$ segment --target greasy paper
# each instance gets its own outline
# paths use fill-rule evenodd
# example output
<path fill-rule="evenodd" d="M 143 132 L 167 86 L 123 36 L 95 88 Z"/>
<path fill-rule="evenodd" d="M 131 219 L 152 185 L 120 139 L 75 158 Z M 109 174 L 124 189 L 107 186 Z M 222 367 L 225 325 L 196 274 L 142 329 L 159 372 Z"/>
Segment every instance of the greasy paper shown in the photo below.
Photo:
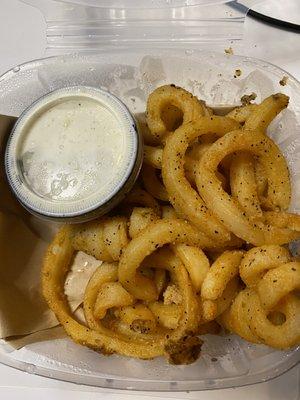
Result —
<path fill-rule="evenodd" d="M 26 218 L 19 215 L 15 215 L 8 211 L 4 213 L 1 209 L 0 214 L 0 252 L 1 256 L 0 273 L 0 337 L 3 338 L 14 335 L 22 335 L 34 332 L 57 325 L 57 321 L 55 317 L 49 310 L 41 294 L 40 281 L 40 274 L 43 255 L 47 247 L 47 243 L 39 238 L 30 228 L 26 223 Z"/>
<path fill-rule="evenodd" d="M 97 260 L 93 257 L 88 255 L 83 252 L 79 251 L 75 257 L 69 273 L 67 276 L 65 284 L 65 293 L 68 299 L 69 304 L 72 311 L 75 311 L 83 301 L 85 289 L 90 278 L 96 269 L 96 268 L 100 266 L 102 262 Z"/>
<path fill-rule="evenodd" d="M 64 330 L 62 326 L 57 326 L 55 327 L 35 332 L 31 334 L 20 336 L 12 336 L 6 339 L 7 342 L 15 349 L 19 349 L 27 345 L 35 343 L 40 342 L 65 338 L 67 335 Z"/>
<path fill-rule="evenodd" d="M 44 341 L 48 333 L 51 337 L 52 333 L 44 331 L 58 324 L 54 314 L 50 311 L 41 294 L 41 269 L 43 256 L 48 245 L 47 241 L 40 237 L 45 237 L 55 230 L 53 224 L 36 221 L 32 228 L 31 220 L 35 217 L 20 214 L 16 215 L 9 211 L 0 208 L 0 252 L 1 256 L 0 271 L 0 338 L 28 334 L 42 330 L 44 334 L 28 337 L 29 343 L 35 338 Z M 72 311 L 76 310 L 83 301 L 84 290 L 92 274 L 101 262 L 80 251 L 75 257 L 66 280 L 65 291 Z M 27 341 L 22 337 L 22 341 L 16 343 L 23 343 Z M 44 236 L 42 230 L 46 230 Z"/>
<path fill-rule="evenodd" d="M 41 270 L 44 254 L 50 241 L 59 227 L 59 224 L 43 221 L 31 215 L 16 201 L 9 188 L 5 178 L 3 158 L 5 138 L 3 132 L 0 141 L 1 166 L 0 173 L 0 299 L 0 338 L 11 338 L 10 343 L 18 348 L 35 341 L 47 340 L 63 334 L 62 329 L 48 329 L 58 325 L 56 317 L 48 307 L 41 293 Z M 83 253 L 79 252 L 75 258 L 66 282 L 66 293 L 70 299 L 70 306 L 73 311 L 82 303 L 85 287 L 92 273 L 102 263 Z"/>

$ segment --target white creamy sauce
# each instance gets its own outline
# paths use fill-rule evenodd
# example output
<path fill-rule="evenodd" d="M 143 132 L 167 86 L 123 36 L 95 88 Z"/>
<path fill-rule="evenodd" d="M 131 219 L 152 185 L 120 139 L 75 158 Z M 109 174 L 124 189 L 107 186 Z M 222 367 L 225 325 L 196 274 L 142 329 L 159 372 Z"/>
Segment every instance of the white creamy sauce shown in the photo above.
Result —
<path fill-rule="evenodd" d="M 42 112 L 28 125 L 18 150 L 18 155 L 25 180 L 30 188 L 37 194 L 43 198 L 64 201 L 77 200 L 86 198 L 100 188 L 104 191 L 123 164 L 125 140 L 121 125 L 115 114 L 95 99 L 84 96 L 71 96 L 61 100 L 57 100 L 47 109 Z"/>

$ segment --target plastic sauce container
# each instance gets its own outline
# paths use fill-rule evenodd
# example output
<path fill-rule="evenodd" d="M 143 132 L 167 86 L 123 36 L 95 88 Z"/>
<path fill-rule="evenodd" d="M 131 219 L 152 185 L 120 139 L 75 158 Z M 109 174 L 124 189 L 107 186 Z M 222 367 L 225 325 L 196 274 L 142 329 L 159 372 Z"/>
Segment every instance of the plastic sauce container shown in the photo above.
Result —
<path fill-rule="evenodd" d="M 8 180 L 17 198 L 26 209 L 35 215 L 49 219 L 74 222 L 89 220 L 106 213 L 118 203 L 132 187 L 138 174 L 142 160 L 142 144 L 134 119 L 126 106 L 118 99 L 107 91 L 90 87 L 75 86 L 56 90 L 37 100 L 22 113 L 12 132 L 6 149 L 5 164 Z"/>

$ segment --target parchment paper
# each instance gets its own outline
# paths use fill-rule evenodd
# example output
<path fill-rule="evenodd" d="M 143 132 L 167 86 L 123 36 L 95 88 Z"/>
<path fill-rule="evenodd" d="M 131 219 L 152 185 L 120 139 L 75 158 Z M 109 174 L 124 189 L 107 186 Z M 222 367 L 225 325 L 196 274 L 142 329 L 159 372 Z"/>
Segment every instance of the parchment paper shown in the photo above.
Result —
<path fill-rule="evenodd" d="M 0 338 L 6 338 L 14 347 L 19 348 L 34 342 L 53 339 L 64 336 L 62 328 L 49 329 L 59 325 L 56 317 L 49 309 L 41 293 L 41 270 L 44 254 L 49 242 L 59 227 L 59 224 L 43 221 L 29 214 L 15 199 L 11 192 L 7 183 L 4 171 L 3 149 L 6 139 L 4 133 L 0 138 L 1 169 L 0 176 L 0 309 Z M 76 256 L 66 281 L 66 291 L 72 311 L 76 310 L 83 301 L 84 289 L 92 273 L 102 263 L 80 251 Z"/>

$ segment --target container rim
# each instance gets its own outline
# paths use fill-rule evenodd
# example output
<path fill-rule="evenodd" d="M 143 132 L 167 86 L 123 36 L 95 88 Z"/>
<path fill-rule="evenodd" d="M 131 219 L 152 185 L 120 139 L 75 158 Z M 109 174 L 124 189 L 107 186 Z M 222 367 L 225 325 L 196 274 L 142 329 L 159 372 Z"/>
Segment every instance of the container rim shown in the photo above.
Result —
<path fill-rule="evenodd" d="M 113 54 L 122 52 L 134 51 L 135 53 L 144 52 L 145 49 L 138 48 L 137 50 L 127 46 L 122 48 L 116 47 L 93 52 L 87 51 L 72 52 L 67 54 L 53 55 L 41 58 L 37 58 L 17 65 L 14 67 L 9 69 L 0 75 L 0 82 L 7 79 L 17 71 L 30 69 L 39 65 L 51 64 L 51 62 L 58 60 L 63 60 L 63 62 L 67 62 L 70 60 L 74 60 L 86 57 L 92 58 L 100 55 L 104 56 L 108 53 Z M 287 71 L 273 63 L 259 58 L 240 55 L 232 54 L 223 54 L 219 52 L 203 50 L 199 49 L 200 50 L 193 50 L 195 55 L 204 54 L 214 56 L 214 55 L 226 57 L 239 61 L 243 61 L 249 63 L 256 63 L 258 66 L 263 67 L 268 66 L 274 71 L 281 72 L 289 78 L 289 82 L 300 86 L 300 81 Z M 157 52 L 153 54 L 159 55 L 163 53 L 167 50 L 171 52 L 179 50 L 175 48 L 165 47 L 154 48 L 150 49 Z M 185 50 L 185 54 L 188 50 L 188 49 Z M 184 49 L 178 49 L 182 51 Z M 193 59 L 192 55 L 190 58 Z"/>
<path fill-rule="evenodd" d="M 121 100 L 112 94 L 101 88 L 76 85 L 53 90 L 35 100 L 32 104 L 24 110 L 15 124 L 10 135 L 6 146 L 5 157 L 5 169 L 9 184 L 15 195 L 24 206 L 29 210 L 42 217 L 62 219 L 77 217 L 91 213 L 109 202 L 117 195 L 128 180 L 133 171 L 138 156 L 138 152 L 140 145 L 140 140 L 135 121 L 128 108 Z M 119 112 L 128 131 L 129 135 L 132 139 L 131 148 L 131 158 L 129 161 L 127 170 L 122 174 L 122 178 L 111 192 L 103 199 L 98 199 L 84 209 L 75 211 L 69 211 L 49 200 L 40 200 L 43 209 L 35 205 L 40 197 L 20 182 L 18 178 L 18 165 L 16 157 L 11 155 L 11 147 L 15 148 L 17 142 L 20 138 L 20 133 L 18 130 L 20 126 L 25 124 L 32 111 L 36 113 L 44 100 L 51 99 L 53 96 L 61 94 L 67 97 L 73 95 L 73 92 L 79 90 L 78 95 L 86 95 L 88 92 L 94 94 L 95 99 L 102 100 L 106 98 L 113 104 Z M 28 192 L 34 201 L 28 200 Z"/>
<path fill-rule="evenodd" d="M 0 363 L 22 371 L 65 382 L 69 382 L 87 386 L 101 387 L 111 389 L 117 389 L 141 391 L 152 391 L 157 392 L 161 391 L 170 392 L 197 391 L 223 389 L 241 387 L 247 386 L 269 381 L 278 377 L 291 369 L 298 364 L 300 364 L 300 348 L 299 346 L 285 358 L 285 362 L 265 372 L 260 372 L 250 375 L 243 375 L 243 383 L 239 382 L 241 376 L 213 379 L 208 379 L 208 384 L 203 381 L 197 380 L 171 381 L 151 380 L 146 381 L 141 379 L 110 378 L 88 375 L 82 376 L 75 373 L 58 371 L 54 369 L 42 367 L 23 361 L 11 359 L 6 355 L 11 352 L 7 349 L 7 344 L 4 340 L 0 340 Z"/>
<path fill-rule="evenodd" d="M 221 4 L 232 2 L 236 2 L 238 0 L 149 0 L 138 0 L 138 6 L 140 9 L 177 8 L 197 6 L 205 6 Z M 137 7 L 137 2 L 132 2 L 132 0 L 56 0 L 56 2 L 64 3 L 82 6 L 101 8 L 118 9 L 132 9 Z M 36 4 L 42 0 L 35 0 Z M 21 0 L 26 3 L 27 3 L 27 0 Z"/>

